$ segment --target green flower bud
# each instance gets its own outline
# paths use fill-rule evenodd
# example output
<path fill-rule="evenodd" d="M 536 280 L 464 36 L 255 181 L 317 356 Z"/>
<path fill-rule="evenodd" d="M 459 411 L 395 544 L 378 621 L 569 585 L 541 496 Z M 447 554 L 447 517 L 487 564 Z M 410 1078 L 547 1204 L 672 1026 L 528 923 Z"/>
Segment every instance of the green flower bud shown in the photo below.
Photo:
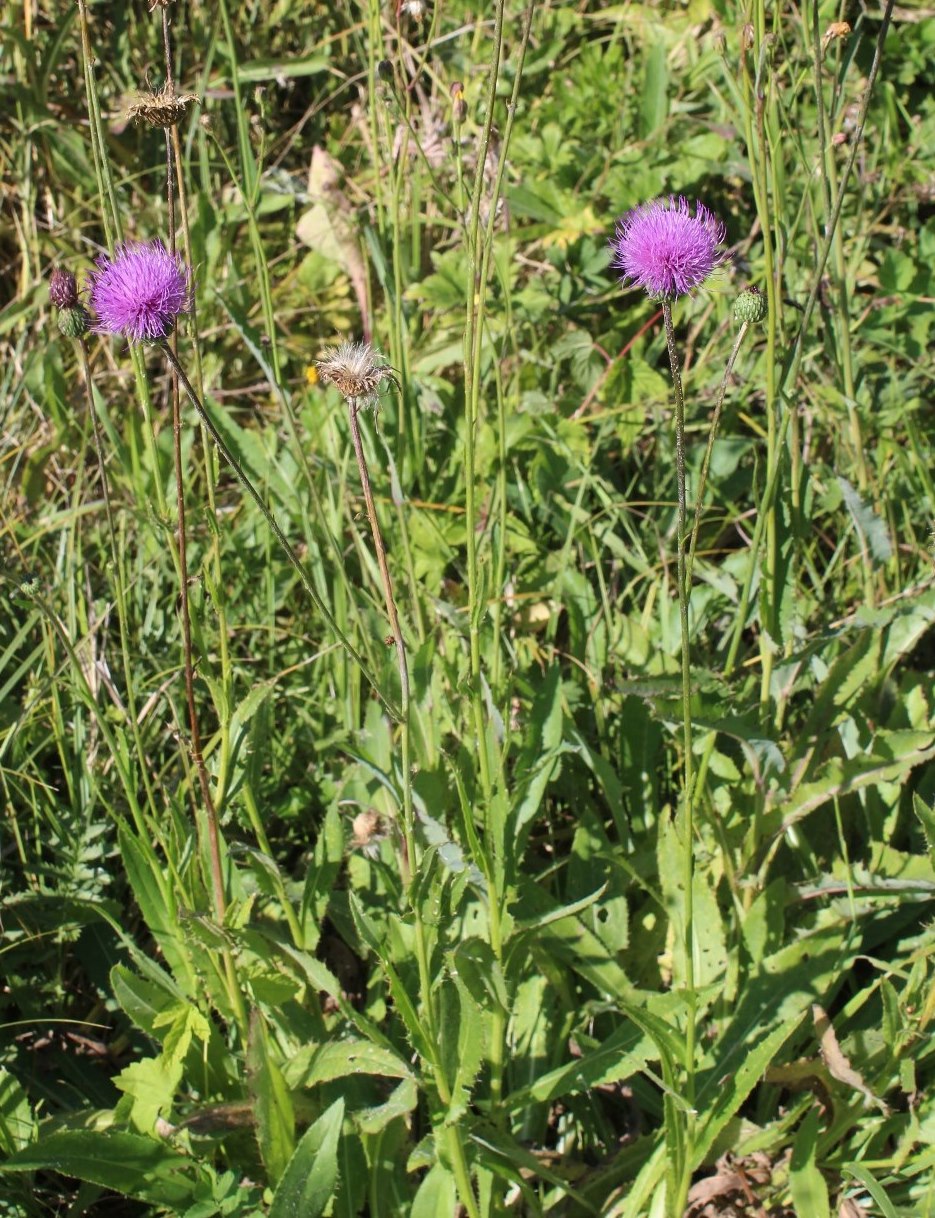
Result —
<path fill-rule="evenodd" d="M 734 301 L 733 312 L 735 320 L 745 323 L 760 323 L 766 318 L 768 310 L 766 296 L 756 287 L 750 287 L 743 290 Z"/>
<path fill-rule="evenodd" d="M 77 339 L 83 337 L 90 328 L 90 318 L 88 313 L 82 305 L 77 305 L 61 309 L 58 316 L 58 325 L 61 332 L 65 337 Z"/>

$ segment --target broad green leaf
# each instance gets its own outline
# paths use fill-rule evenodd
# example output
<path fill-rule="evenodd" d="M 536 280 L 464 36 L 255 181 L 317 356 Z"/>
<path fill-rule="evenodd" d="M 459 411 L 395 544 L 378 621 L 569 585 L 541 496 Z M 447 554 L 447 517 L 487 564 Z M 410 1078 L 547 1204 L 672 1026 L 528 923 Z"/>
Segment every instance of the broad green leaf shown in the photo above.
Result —
<path fill-rule="evenodd" d="M 646 48 L 642 88 L 640 92 L 639 118 L 640 135 L 645 138 L 657 133 L 665 121 L 668 109 L 669 76 L 667 62 L 667 48 L 660 37 Z"/>
<path fill-rule="evenodd" d="M 284 1077 L 291 1088 L 308 1087 L 354 1074 L 365 1074 L 406 1079 L 413 1077 L 411 1069 L 404 1060 L 391 1050 L 367 1041 L 354 1039 L 326 1042 L 320 1045 L 305 1045 L 284 1067 Z"/>
<path fill-rule="evenodd" d="M 344 1115 L 344 1099 L 339 1097 L 306 1132 L 299 1142 L 276 1189 L 267 1218 L 322 1218 L 334 1194 L 338 1177 L 338 1147 Z"/>
<path fill-rule="evenodd" d="M 278 1063 L 273 1058 L 264 1018 L 255 1011 L 250 1022 L 249 1041 L 247 1051 L 247 1083 L 254 1105 L 257 1139 L 262 1159 L 271 1183 L 275 1185 L 281 1178 L 295 1149 L 295 1117 L 291 1099 Z"/>
<path fill-rule="evenodd" d="M 0 1163 L 0 1173 L 18 1172 L 53 1171 L 156 1205 L 179 1206 L 192 1201 L 195 1181 L 186 1177 L 195 1168 L 191 1159 L 179 1154 L 164 1142 L 127 1132 L 109 1132 L 82 1130 L 69 1131 L 61 1130 L 44 1137 Z"/>
<path fill-rule="evenodd" d="M 793 1147 L 790 1165 L 789 1188 L 798 1218 L 831 1218 L 827 1184 L 816 1162 L 817 1143 L 820 1130 L 819 1114 L 816 1108 L 812 1108 L 803 1121 L 797 1133 Z"/>

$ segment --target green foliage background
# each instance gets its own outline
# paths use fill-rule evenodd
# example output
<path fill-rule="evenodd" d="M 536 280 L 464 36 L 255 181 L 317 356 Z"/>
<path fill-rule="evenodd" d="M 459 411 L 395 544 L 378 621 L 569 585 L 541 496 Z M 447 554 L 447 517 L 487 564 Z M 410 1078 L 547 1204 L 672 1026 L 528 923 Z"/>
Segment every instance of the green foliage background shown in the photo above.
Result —
<path fill-rule="evenodd" d="M 0 1213 L 229 1215 L 763 1214 L 809 1218 L 935 1214 L 932 1086 L 935 696 L 932 683 L 932 326 L 935 24 L 910 6 L 895 13 L 851 174 L 847 173 L 884 12 L 880 5 L 534 3 L 524 63 L 521 4 L 369 5 L 181 0 L 169 8 L 176 82 L 199 99 L 178 129 L 198 305 L 178 344 L 217 424 L 297 548 L 317 590 L 392 704 L 400 689 L 343 401 L 308 372 L 327 345 L 368 330 L 400 381 L 362 426 L 413 675 L 412 776 L 417 858 L 404 849 L 400 731 L 303 591 L 255 510 L 188 412 L 182 440 L 198 711 L 223 838 L 227 913 L 218 925 L 184 697 L 169 380 L 160 352 L 90 336 L 91 389 L 104 434 L 111 536 L 78 347 L 57 333 L 46 284 L 56 263 L 83 275 L 110 238 L 166 238 L 164 134 L 125 119 L 137 90 L 163 84 L 161 9 L 94 3 L 86 15 L 103 144 L 98 148 L 82 53 L 83 5 L 18 0 L 2 15 L 0 464 L 4 582 L 0 632 L 3 953 L 0 998 Z M 672 400 L 660 307 L 616 282 L 607 247 L 618 215 L 670 192 L 703 199 L 727 224 L 730 266 L 675 309 L 688 409 L 690 500 L 696 491 L 712 410 L 736 329 L 730 302 L 747 283 L 770 294 L 770 323 L 746 339 L 729 385 L 706 492 L 691 604 L 695 754 L 695 990 L 686 990 L 679 802 L 682 776 Z M 699 1027 L 695 1060 L 685 1057 L 688 1020 Z M 502 11 L 504 56 L 490 67 Z"/>

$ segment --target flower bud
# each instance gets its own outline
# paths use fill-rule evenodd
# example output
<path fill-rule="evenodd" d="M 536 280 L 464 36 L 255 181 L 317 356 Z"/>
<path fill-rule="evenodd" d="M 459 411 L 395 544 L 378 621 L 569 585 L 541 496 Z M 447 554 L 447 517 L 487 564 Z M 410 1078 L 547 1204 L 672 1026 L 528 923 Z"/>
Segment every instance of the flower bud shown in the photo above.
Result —
<path fill-rule="evenodd" d="M 734 302 L 733 309 L 734 319 L 740 322 L 756 324 L 761 322 L 766 318 L 768 310 L 766 296 L 755 286 L 744 289 L 737 297 Z"/>
<path fill-rule="evenodd" d="M 79 302 L 76 278 L 70 271 L 60 268 L 54 268 L 49 281 L 49 293 L 52 303 L 60 309 L 74 308 Z"/>
<path fill-rule="evenodd" d="M 90 317 L 86 309 L 80 303 L 70 307 L 61 308 L 58 318 L 58 326 L 61 333 L 66 337 L 75 339 L 83 337 L 90 328 Z"/>
<path fill-rule="evenodd" d="M 455 123 L 459 125 L 463 123 L 467 116 L 467 105 L 464 94 L 464 88 L 462 82 L 456 81 L 450 86 L 450 94 L 452 101 L 452 112 Z"/>
<path fill-rule="evenodd" d="M 392 82 L 394 74 L 393 69 L 393 65 L 391 61 L 387 59 L 381 59 L 377 64 L 376 69 L 377 75 L 380 80 L 386 82 Z"/>

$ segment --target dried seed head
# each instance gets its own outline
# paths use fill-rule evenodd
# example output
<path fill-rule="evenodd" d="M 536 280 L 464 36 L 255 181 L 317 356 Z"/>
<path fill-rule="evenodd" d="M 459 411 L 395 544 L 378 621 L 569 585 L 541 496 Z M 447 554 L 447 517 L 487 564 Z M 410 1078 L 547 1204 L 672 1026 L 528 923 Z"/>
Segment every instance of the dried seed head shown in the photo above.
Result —
<path fill-rule="evenodd" d="M 171 128 L 185 117 L 193 104 L 199 100 L 195 94 L 176 94 L 170 83 L 157 92 L 149 90 L 141 92 L 133 103 L 127 109 L 127 118 L 137 124 L 144 123 L 150 126 L 164 129 Z"/>
<path fill-rule="evenodd" d="M 327 350 L 317 365 L 320 380 L 325 384 L 333 384 L 348 403 L 361 407 L 375 404 L 383 381 L 394 379 L 392 370 L 381 362 L 383 358 L 369 343 L 348 341 Z"/>

